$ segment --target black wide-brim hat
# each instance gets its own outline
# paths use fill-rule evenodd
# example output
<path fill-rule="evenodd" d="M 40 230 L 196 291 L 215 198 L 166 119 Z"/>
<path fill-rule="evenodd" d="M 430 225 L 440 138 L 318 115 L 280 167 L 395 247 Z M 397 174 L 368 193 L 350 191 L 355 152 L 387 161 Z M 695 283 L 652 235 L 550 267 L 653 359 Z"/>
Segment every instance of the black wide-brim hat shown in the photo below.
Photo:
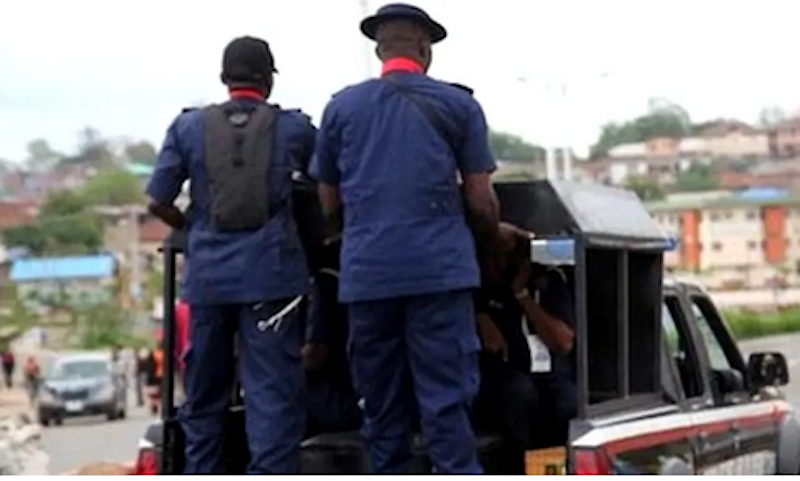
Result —
<path fill-rule="evenodd" d="M 409 20 L 417 23 L 429 33 L 432 43 L 436 43 L 445 39 L 447 35 L 446 29 L 440 24 L 434 20 L 423 10 L 415 6 L 399 3 L 385 5 L 380 8 L 375 15 L 366 18 L 361 22 L 360 27 L 363 34 L 372 40 L 376 40 L 376 34 L 380 25 L 391 20 Z"/>

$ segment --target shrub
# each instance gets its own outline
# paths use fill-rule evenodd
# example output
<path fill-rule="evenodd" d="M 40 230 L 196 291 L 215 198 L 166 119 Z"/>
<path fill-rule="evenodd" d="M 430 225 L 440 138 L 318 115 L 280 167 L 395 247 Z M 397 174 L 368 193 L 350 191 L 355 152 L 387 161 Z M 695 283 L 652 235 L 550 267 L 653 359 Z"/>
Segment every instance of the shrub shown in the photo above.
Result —
<path fill-rule="evenodd" d="M 735 337 L 740 340 L 792 333 L 800 332 L 800 309 L 794 309 L 772 313 L 762 313 L 738 311 L 730 311 L 725 313 L 725 317 Z"/>

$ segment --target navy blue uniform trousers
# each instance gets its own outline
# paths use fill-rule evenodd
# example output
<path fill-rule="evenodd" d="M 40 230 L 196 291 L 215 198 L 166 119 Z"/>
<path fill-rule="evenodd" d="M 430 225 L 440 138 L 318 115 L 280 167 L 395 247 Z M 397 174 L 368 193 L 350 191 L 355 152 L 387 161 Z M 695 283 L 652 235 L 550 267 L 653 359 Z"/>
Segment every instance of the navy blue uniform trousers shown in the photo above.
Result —
<path fill-rule="evenodd" d="M 475 329 L 472 290 L 458 291 L 355 303 L 349 305 L 349 333 L 348 350 L 356 393 L 363 398 L 364 422 L 362 434 L 369 450 L 372 469 L 377 473 L 404 473 L 412 456 L 412 425 L 418 407 L 429 456 L 436 472 L 446 474 L 482 474 L 482 469 L 477 460 L 476 445 L 470 421 L 470 407 L 479 387 L 479 343 Z"/>
<path fill-rule="evenodd" d="M 186 355 L 185 382 L 186 403 L 181 407 L 180 419 L 186 438 L 186 474 L 224 474 L 226 469 L 224 454 L 225 427 L 234 379 L 235 363 L 234 343 L 238 331 L 239 373 L 244 393 L 247 438 L 250 452 L 249 474 L 268 474 L 297 473 L 299 469 L 299 446 L 305 431 L 305 413 L 303 407 L 304 377 L 301 361 L 301 343 L 303 332 L 296 308 L 268 327 L 265 322 L 285 307 L 288 300 L 245 305 L 191 305 L 190 347 Z"/>
<path fill-rule="evenodd" d="M 567 442 L 567 434 L 569 423 L 577 414 L 577 389 L 575 383 L 566 372 L 558 371 L 548 374 L 535 375 L 521 371 L 490 355 L 486 355 L 482 361 L 482 384 L 478 407 L 478 419 L 492 428 L 499 428 L 513 449 L 520 451 L 563 445 Z"/>

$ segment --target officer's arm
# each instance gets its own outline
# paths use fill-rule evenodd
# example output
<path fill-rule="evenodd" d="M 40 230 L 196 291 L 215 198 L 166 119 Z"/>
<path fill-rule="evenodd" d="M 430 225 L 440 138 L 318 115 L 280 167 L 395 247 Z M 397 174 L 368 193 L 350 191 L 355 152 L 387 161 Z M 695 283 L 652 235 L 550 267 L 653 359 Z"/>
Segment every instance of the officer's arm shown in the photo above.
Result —
<path fill-rule="evenodd" d="M 173 203 L 180 193 L 182 187 L 188 176 L 188 170 L 186 166 L 186 160 L 180 146 L 176 126 L 180 116 L 169 128 L 157 160 L 154 172 L 147 187 L 147 193 L 151 200 L 149 207 L 151 213 L 171 227 L 177 229 L 182 229 L 186 222 L 183 213 Z"/>
<path fill-rule="evenodd" d="M 552 279 L 548 279 L 548 286 L 541 292 L 547 294 L 540 297 L 541 305 L 536 303 L 530 295 L 530 290 L 536 287 L 532 284 L 524 291 L 524 295 L 518 296 L 518 301 L 528 322 L 533 328 L 544 344 L 550 349 L 556 352 L 567 353 L 571 352 L 574 347 L 575 333 L 571 326 L 564 310 L 568 305 L 569 300 L 561 295 L 560 285 Z"/>
<path fill-rule="evenodd" d="M 314 150 L 316 130 L 308 118 L 304 116 L 303 123 L 300 127 L 295 138 L 296 146 L 293 157 L 292 199 L 293 214 L 297 227 L 299 236 L 304 248 L 307 261 L 312 273 L 316 274 L 322 267 L 321 253 L 325 236 L 325 224 L 315 182 L 309 177 L 309 169 Z"/>
<path fill-rule="evenodd" d="M 524 312 L 528 322 L 533 328 L 544 344 L 550 349 L 557 352 L 568 353 L 572 351 L 574 344 L 575 335 L 573 330 L 563 321 L 551 315 L 540 306 L 528 295 L 519 299 L 520 305 Z"/>
<path fill-rule="evenodd" d="M 305 341 L 302 352 L 303 362 L 305 368 L 309 371 L 316 371 L 322 368 L 325 364 L 329 356 L 329 349 L 327 345 L 328 335 L 328 327 L 326 321 L 326 311 L 323 305 L 323 301 L 324 297 L 319 284 L 314 284 L 312 293 L 309 297 L 309 303 L 306 316 L 306 324 Z"/>
<path fill-rule="evenodd" d="M 468 219 L 480 242 L 484 247 L 492 244 L 497 236 L 499 220 L 499 205 L 491 183 L 491 174 L 497 169 L 489 147 L 488 128 L 484 114 L 479 104 L 471 99 L 467 118 L 468 122 L 466 136 L 459 157 L 459 165 L 464 185 L 464 193 L 468 210 Z"/>
<path fill-rule="evenodd" d="M 335 241 L 337 237 L 341 232 L 343 228 L 341 197 L 338 186 L 329 185 L 324 183 L 319 183 L 318 191 L 322 207 L 323 213 L 325 217 L 328 229 L 328 234 L 327 236 L 329 241 Z"/>
<path fill-rule="evenodd" d="M 310 175 L 319 182 L 318 191 L 323 212 L 326 219 L 329 231 L 329 235 L 333 236 L 341 232 L 342 226 L 341 212 L 342 208 L 341 198 L 339 190 L 340 173 L 338 167 L 338 156 L 340 148 L 340 133 L 334 100 L 326 108 L 317 135 L 314 157 L 311 164 Z"/>

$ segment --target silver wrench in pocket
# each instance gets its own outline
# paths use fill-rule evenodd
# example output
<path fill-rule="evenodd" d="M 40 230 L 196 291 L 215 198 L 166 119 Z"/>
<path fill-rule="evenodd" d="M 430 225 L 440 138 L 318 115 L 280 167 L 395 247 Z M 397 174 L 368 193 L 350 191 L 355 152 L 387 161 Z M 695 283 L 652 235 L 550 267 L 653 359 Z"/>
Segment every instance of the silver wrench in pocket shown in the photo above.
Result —
<path fill-rule="evenodd" d="M 272 328 L 275 332 L 279 330 L 286 315 L 299 306 L 305 296 L 301 295 L 295 298 L 281 310 L 267 319 L 258 320 L 256 326 L 259 331 L 263 332 L 270 328 Z M 263 307 L 264 303 L 259 303 L 253 306 L 253 311 L 258 311 Z"/>

